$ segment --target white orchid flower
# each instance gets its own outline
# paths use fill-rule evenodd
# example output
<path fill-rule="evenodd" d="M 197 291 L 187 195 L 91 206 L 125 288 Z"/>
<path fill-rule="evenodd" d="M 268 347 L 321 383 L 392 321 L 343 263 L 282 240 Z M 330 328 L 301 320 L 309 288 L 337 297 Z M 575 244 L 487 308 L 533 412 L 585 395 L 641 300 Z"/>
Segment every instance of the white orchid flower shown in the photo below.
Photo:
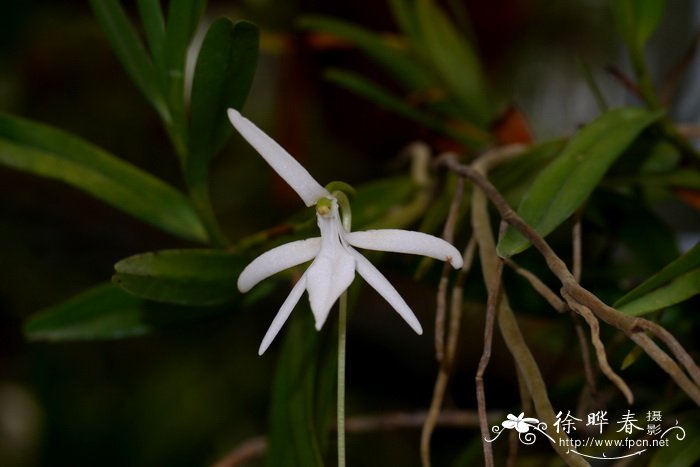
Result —
<path fill-rule="evenodd" d="M 422 328 L 414 313 L 391 284 L 368 260 L 353 247 L 381 251 L 416 254 L 447 261 L 455 268 L 461 268 L 463 263 L 462 257 L 456 248 L 444 240 L 421 232 L 392 229 L 386 229 L 351 232 L 343 226 L 339 213 L 338 200 L 309 174 L 304 167 L 279 145 L 251 122 L 234 109 L 228 109 L 228 115 L 234 127 L 260 154 L 267 162 L 299 195 L 307 206 L 316 205 L 317 221 L 322 236 L 288 243 L 269 250 L 255 259 L 243 270 L 238 279 L 238 289 L 245 293 L 261 281 L 288 268 L 313 260 L 311 264 L 294 286 L 274 319 L 259 348 L 259 355 L 263 354 L 278 333 L 306 289 L 317 329 L 321 329 L 333 305 L 352 282 L 356 271 L 395 309 L 416 333 L 422 334 Z"/>

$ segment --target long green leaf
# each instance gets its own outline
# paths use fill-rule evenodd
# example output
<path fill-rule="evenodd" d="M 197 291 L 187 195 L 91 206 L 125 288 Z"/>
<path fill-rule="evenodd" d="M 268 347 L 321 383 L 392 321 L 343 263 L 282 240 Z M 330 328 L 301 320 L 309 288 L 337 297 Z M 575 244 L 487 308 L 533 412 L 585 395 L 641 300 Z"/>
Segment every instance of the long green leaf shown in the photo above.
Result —
<path fill-rule="evenodd" d="M 162 64 L 164 59 L 165 31 L 165 24 L 162 9 L 161 11 L 160 0 L 138 0 L 138 6 L 146 37 L 154 62 Z"/>
<path fill-rule="evenodd" d="M 656 29 L 662 18 L 665 8 L 666 0 L 613 0 L 611 4 L 613 15 L 617 23 L 619 30 L 629 47 L 635 50 L 640 50 Z"/>
<path fill-rule="evenodd" d="M 169 4 L 166 27 L 164 52 L 166 97 L 171 110 L 173 132 L 176 138 L 175 143 L 179 154 L 184 157 L 188 143 L 187 122 L 185 104 L 185 65 L 188 48 L 204 10 L 206 4 L 206 0 L 172 0 Z"/>
<path fill-rule="evenodd" d="M 356 46 L 410 90 L 422 90 L 431 86 L 432 80 L 416 61 L 415 59 L 377 34 L 363 28 L 342 20 L 320 16 L 307 16 L 302 19 L 301 24 L 304 28 L 326 32 L 350 42 Z"/>
<path fill-rule="evenodd" d="M 598 184 L 607 170 L 641 132 L 646 127 L 660 116 L 660 113 L 651 113 L 638 108 L 619 108 L 606 113 L 588 125 L 572 138 L 562 152 L 537 178 L 524 197 L 517 212 L 544 237 L 576 211 Z M 529 241 L 510 226 L 498 245 L 498 253 L 505 258 L 523 251 L 530 246 Z"/>
<path fill-rule="evenodd" d="M 253 79 L 257 62 L 259 34 L 258 29 L 254 24 L 244 21 L 233 23 L 228 18 L 219 18 L 210 27 L 203 42 L 198 58 L 193 83 L 191 103 L 191 135 L 189 152 L 187 162 L 187 176 L 191 183 L 198 183 L 202 178 L 206 178 L 207 169 L 210 161 L 219 150 L 231 133 L 231 125 L 227 118 L 226 109 L 232 107 L 240 110 L 249 92 Z"/>
<path fill-rule="evenodd" d="M 32 340 L 63 341 L 97 339 L 115 339 L 146 334 L 150 329 L 142 320 L 142 301 L 119 290 L 110 284 L 106 284 L 94 288 L 63 303 L 32 316 L 25 325 L 25 335 Z"/>
<path fill-rule="evenodd" d="M 661 297 L 667 296 L 672 300 L 675 293 L 680 297 L 690 293 L 690 289 L 683 288 L 687 286 L 693 287 L 694 274 L 700 270 L 700 244 L 697 245 L 666 266 L 657 273 L 615 302 L 614 307 L 622 309 L 626 309 L 631 306 L 639 306 L 640 301 L 647 297 L 651 296 L 649 303 L 656 299 L 659 295 L 651 295 L 660 290 L 666 290 L 666 292 L 661 293 Z"/>
<path fill-rule="evenodd" d="M 165 231 L 189 240 L 203 242 L 207 240 L 206 232 L 186 197 L 167 184 L 134 166 L 79 138 L 49 126 L 5 114 L 0 114 L 0 164 L 37 175 L 58 180 L 84 191 L 129 214 Z"/>
<path fill-rule="evenodd" d="M 341 70 L 333 69 L 327 71 L 326 78 L 330 81 L 356 94 L 361 96 L 382 107 L 401 116 L 415 121 L 425 126 L 438 131 L 466 145 L 473 147 L 482 147 L 487 141 L 487 136 L 479 133 L 474 135 L 459 131 L 443 123 L 439 118 L 413 107 L 394 95 L 358 74 Z"/>
<path fill-rule="evenodd" d="M 166 121 L 170 119 L 168 109 L 163 95 L 158 84 L 157 75 L 154 67 L 135 30 L 121 6 L 117 0 L 89 0 L 100 25 L 129 76 L 162 118 Z"/>
<path fill-rule="evenodd" d="M 145 301 L 125 292 L 110 284 L 104 284 L 92 288 L 62 303 L 34 315 L 27 320 L 24 327 L 25 336 L 30 340 L 55 342 L 89 340 L 119 339 L 143 335 L 155 331 L 173 328 L 209 318 L 215 314 L 222 313 L 225 309 L 210 307 L 205 308 L 187 307 Z"/>
<path fill-rule="evenodd" d="M 403 33 L 410 41 L 414 47 L 419 47 L 422 42 L 420 38 L 420 32 L 413 1 L 405 0 L 390 0 L 390 4 L 393 15 L 400 28 Z"/>
<path fill-rule="evenodd" d="M 482 127 L 488 124 L 493 116 L 494 109 L 489 99 L 479 60 L 474 49 L 466 37 L 460 35 L 443 11 L 440 10 L 433 0 L 417 0 L 417 17 L 425 48 L 426 59 L 430 61 L 448 86 L 465 111 L 466 117 L 476 125 Z"/>
<path fill-rule="evenodd" d="M 240 256 L 217 250 L 198 250 L 167 250 L 136 255 L 119 261 L 115 266 L 116 273 L 112 281 L 124 290 L 141 298 L 162 302 L 194 306 L 207 306 L 223 304 L 240 297 L 236 284 L 236 279 L 246 264 L 247 260 Z"/>
<path fill-rule="evenodd" d="M 700 267 L 684 274 L 674 279 L 669 283 L 654 290 L 618 308 L 622 312 L 627 314 L 636 316 L 665 308 L 675 304 L 680 303 L 700 293 Z"/>
<path fill-rule="evenodd" d="M 186 53 L 206 5 L 206 0 L 171 0 L 169 4 L 166 32 L 165 46 L 166 60 L 171 71 L 183 71 Z"/>

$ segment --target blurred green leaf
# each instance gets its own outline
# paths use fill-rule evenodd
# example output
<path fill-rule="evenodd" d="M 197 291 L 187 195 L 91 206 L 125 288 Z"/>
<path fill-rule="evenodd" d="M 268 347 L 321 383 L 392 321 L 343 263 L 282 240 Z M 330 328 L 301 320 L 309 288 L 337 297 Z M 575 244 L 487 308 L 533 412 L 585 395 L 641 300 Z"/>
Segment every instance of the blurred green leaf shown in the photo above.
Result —
<path fill-rule="evenodd" d="M 431 128 L 452 138 L 461 143 L 471 146 L 479 147 L 484 145 L 488 138 L 487 134 L 469 134 L 465 132 L 461 132 L 443 123 L 440 119 L 421 110 L 415 108 L 396 96 L 363 77 L 354 73 L 336 69 L 327 70 L 326 78 L 330 81 L 396 114 L 415 121 L 427 127 Z"/>
<path fill-rule="evenodd" d="M 662 18 L 665 8 L 666 0 L 613 0 L 612 5 L 612 10 L 619 29 L 628 46 L 634 50 L 640 50 L 656 29 Z"/>
<path fill-rule="evenodd" d="M 614 306 L 624 312 L 631 314 L 638 314 L 668 306 L 682 301 L 700 292 L 700 244 L 697 245 L 621 298 L 615 302 Z"/>
<path fill-rule="evenodd" d="M 414 46 L 421 43 L 419 27 L 413 2 L 410 2 L 406 0 L 390 0 L 390 4 L 392 12 L 401 30 Z"/>
<path fill-rule="evenodd" d="M 636 316 L 665 308 L 675 304 L 680 303 L 700 293 L 700 268 L 688 272 L 675 278 L 665 285 L 651 291 L 644 295 L 617 308 L 623 313 Z"/>
<path fill-rule="evenodd" d="M 469 41 L 456 30 L 443 11 L 437 6 L 433 0 L 417 0 L 416 7 L 418 21 L 420 29 L 420 35 L 423 40 L 426 58 L 432 62 L 436 69 L 465 111 L 465 115 L 471 122 L 480 127 L 486 126 L 493 116 L 493 108 L 490 102 L 486 86 L 482 74 L 481 65 L 474 49 Z"/>
<path fill-rule="evenodd" d="M 187 52 L 206 4 L 206 0 L 171 0 L 169 4 L 165 34 L 164 55 L 164 74 L 163 79 L 166 91 L 166 97 L 172 116 L 170 124 L 172 137 L 179 156 L 184 158 L 188 145 L 187 118 L 185 106 L 185 67 Z"/>
<path fill-rule="evenodd" d="M 105 284 L 91 289 L 65 302 L 32 316 L 25 324 L 25 334 L 31 340 L 62 341 L 98 339 L 115 339 L 146 334 L 150 328 L 142 321 L 142 301 L 121 291 L 110 284 Z"/>
<path fill-rule="evenodd" d="M 271 466 L 303 467 L 322 466 L 324 453 L 328 445 L 328 428 L 330 424 L 335 392 L 333 383 L 336 372 L 336 352 L 325 350 L 323 343 L 331 345 L 327 332 L 316 332 L 308 305 L 298 306 L 286 326 L 285 336 L 276 366 L 275 378 L 273 382 L 270 413 L 269 446 L 266 457 L 266 465 Z"/>
<path fill-rule="evenodd" d="M 206 232 L 186 197 L 169 185 L 136 167 L 79 138 L 49 126 L 5 114 L 0 114 L 0 164 L 19 170 L 61 181 L 86 192 L 127 213 L 167 232 L 192 241 L 205 242 L 207 238 Z"/>
<path fill-rule="evenodd" d="M 240 256 L 218 250 L 169 250 L 145 253 L 126 258 L 115 264 L 116 273 L 112 281 L 122 289 L 139 297 L 156 301 L 183 305 L 208 306 L 226 303 L 240 296 L 236 284 L 237 277 L 246 265 L 247 259 Z"/>
<path fill-rule="evenodd" d="M 346 40 L 350 42 L 356 46 L 410 90 L 420 90 L 430 87 L 432 83 L 431 79 L 416 61 L 402 50 L 377 34 L 366 29 L 342 20 L 320 16 L 307 16 L 302 19 L 301 24 L 304 28 L 325 32 Z"/>
<path fill-rule="evenodd" d="M 563 138 L 538 142 L 533 144 L 521 155 L 497 167 L 489 173 L 489 177 L 492 182 L 504 196 L 513 193 L 518 195 L 529 186 L 531 182 L 557 155 L 562 149 L 566 142 Z"/>
<path fill-rule="evenodd" d="M 690 467 L 697 466 L 700 461 L 700 443 L 694 442 L 700 435 L 700 429 L 696 414 L 683 420 L 679 425 L 683 429 L 682 433 L 678 428 L 674 428 L 669 431 L 664 439 L 669 439 L 669 444 L 662 449 L 655 450 L 648 467 Z M 682 439 L 677 438 L 682 435 Z"/>
<path fill-rule="evenodd" d="M 165 24 L 162 10 L 160 4 L 160 0 L 138 0 L 138 6 L 147 41 L 154 61 L 158 66 L 162 66 L 164 58 L 165 28 Z"/>
<path fill-rule="evenodd" d="M 166 60 L 171 71 L 184 71 L 185 56 L 190 43 L 196 30 L 197 26 L 206 6 L 206 0 L 172 0 L 169 2 L 165 44 Z"/>
<path fill-rule="evenodd" d="M 117 0 L 89 0 L 97 19 L 119 59 L 132 80 L 147 99 L 154 107 L 163 120 L 170 121 L 169 111 L 159 86 L 156 71 L 134 28 Z"/>
<path fill-rule="evenodd" d="M 203 42 L 198 58 L 193 82 L 191 104 L 191 136 L 187 162 L 187 176 L 191 183 L 197 183 L 206 178 L 210 161 L 219 150 L 231 133 L 231 126 L 225 109 L 232 107 L 241 110 L 250 89 L 257 64 L 259 32 L 255 25 L 245 21 L 240 21 L 234 24 L 228 18 L 218 18 L 210 27 Z"/>
<path fill-rule="evenodd" d="M 660 112 L 653 113 L 637 108 L 619 108 L 608 112 L 593 121 L 572 138 L 559 156 L 542 171 L 525 195 L 518 209 L 518 213 L 541 235 L 546 236 L 578 209 L 595 188 L 610 166 L 645 127 L 660 117 Z M 510 226 L 498 244 L 498 252 L 500 256 L 509 257 L 525 250 L 530 246 L 530 242 Z"/>
<path fill-rule="evenodd" d="M 66 301 L 34 315 L 25 322 L 24 333 L 29 340 L 57 342 L 87 340 L 119 339 L 143 335 L 154 331 L 168 329 L 203 320 L 226 310 L 214 307 L 201 308 L 181 306 L 151 302 L 133 296 L 108 283 L 94 287 Z"/>
<path fill-rule="evenodd" d="M 353 217 L 353 224 L 355 229 L 361 228 L 366 229 L 368 225 L 372 224 L 386 218 L 390 211 L 394 210 L 407 203 L 416 195 L 420 188 L 409 176 L 397 176 L 389 178 L 380 179 L 358 186 L 356 196 L 352 199 Z"/>

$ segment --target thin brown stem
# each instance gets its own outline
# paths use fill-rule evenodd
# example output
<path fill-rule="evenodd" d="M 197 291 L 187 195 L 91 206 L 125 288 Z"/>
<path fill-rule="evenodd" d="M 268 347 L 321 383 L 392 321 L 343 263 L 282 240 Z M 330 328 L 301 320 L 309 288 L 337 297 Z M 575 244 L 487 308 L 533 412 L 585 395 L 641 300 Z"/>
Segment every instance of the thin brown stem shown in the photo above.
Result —
<path fill-rule="evenodd" d="M 589 344 L 578 315 L 574 311 L 570 309 L 571 314 L 579 344 L 586 382 L 586 387 L 582 390 L 589 393 L 593 397 L 596 392 L 596 386 L 595 375 L 591 361 Z M 572 271 L 575 281 L 580 283 L 582 275 L 582 207 L 575 212 L 575 219 L 572 231 Z M 592 335 L 592 339 L 599 337 L 597 332 Z M 595 351 L 599 352 L 597 346 Z M 605 357 L 604 350 L 602 355 Z M 591 327 L 592 333 L 594 329 Z"/>
<path fill-rule="evenodd" d="M 234 467 L 246 465 L 247 462 L 257 459 L 263 456 L 269 445 L 265 436 L 256 436 L 246 440 L 237 446 L 224 457 L 216 462 L 212 467 Z"/>
<path fill-rule="evenodd" d="M 420 446 L 421 462 L 424 467 L 430 467 L 430 440 L 443 403 L 445 391 L 449 382 L 450 364 L 445 356 L 445 320 L 447 305 L 447 292 L 451 268 L 449 264 L 445 262 L 438 287 L 436 303 L 435 340 L 435 350 L 439 368 L 434 386 L 433 395 L 428 415 L 422 428 Z M 443 239 L 453 244 L 460 206 L 464 196 L 464 178 L 459 176 L 443 231 Z"/>
<path fill-rule="evenodd" d="M 618 68 L 613 65 L 609 65 L 605 67 L 605 71 L 606 71 L 614 78 L 625 88 L 631 93 L 641 99 L 643 99 L 642 92 L 638 85 Z"/>
<path fill-rule="evenodd" d="M 484 382 L 483 378 L 491 356 L 493 333 L 496 312 L 501 293 L 503 262 L 499 260 L 495 275 L 495 279 L 488 287 L 487 309 L 486 313 L 484 329 L 484 339 L 482 355 L 479 362 L 475 379 L 476 383 L 477 403 L 480 420 L 480 427 L 483 440 L 489 437 L 489 428 L 486 416 L 486 404 Z M 485 464 L 488 467 L 494 466 L 493 452 L 491 443 L 485 442 L 483 444 Z"/>
<path fill-rule="evenodd" d="M 435 344 L 436 358 L 439 363 L 443 361 L 445 349 L 445 319 L 447 304 L 447 291 L 450 273 L 452 269 L 450 265 L 446 262 L 444 265 L 438 288 L 436 308 L 435 329 Z M 448 214 L 443 231 L 442 237 L 449 243 L 454 243 L 454 235 L 459 215 L 459 209 L 464 196 L 464 178 L 459 176 L 455 189 Z"/>
<path fill-rule="evenodd" d="M 614 383 L 624 395 L 629 405 L 633 404 L 633 396 L 631 391 L 625 382 L 612 369 L 608 363 L 604 345 L 600 339 L 599 332 L 599 322 L 588 307 L 578 304 L 572 300 L 568 301 L 569 297 L 564 290 L 563 295 L 572 306 L 572 309 L 579 313 L 588 324 L 591 330 L 591 340 L 595 349 L 599 367 L 609 380 Z"/>
<path fill-rule="evenodd" d="M 522 334 L 505 294 L 499 303 L 497 318 L 498 326 L 508 349 L 527 386 L 539 419 L 550 427 L 547 431 L 554 441 L 551 446 L 567 464 L 575 466 L 587 466 L 588 464 L 582 457 L 568 455 L 565 447 L 569 441 L 568 437 L 564 432 L 558 433 L 551 429 L 555 421 L 555 414 L 547 393 L 546 385 L 538 366 Z M 472 197 L 472 225 L 478 244 L 483 277 L 487 287 L 494 282 L 498 262 L 493 232 L 491 228 L 487 204 L 486 190 L 480 185 L 476 184 Z M 474 170 L 479 174 L 487 172 L 490 168 L 520 155 L 524 150 L 524 146 L 507 146 L 486 153 L 474 163 Z M 455 160 L 445 157 L 441 163 L 461 165 Z"/>
<path fill-rule="evenodd" d="M 561 313 L 568 311 L 569 309 L 565 302 L 556 294 L 534 274 L 530 271 L 520 266 L 509 257 L 504 260 L 506 265 L 513 269 L 515 273 L 519 275 L 528 281 L 534 290 L 538 293 L 549 303 L 552 308 Z"/>
<path fill-rule="evenodd" d="M 669 70 L 663 78 L 661 87 L 659 93 L 659 101 L 662 107 L 668 107 L 670 104 L 678 87 L 679 82 L 691 63 L 692 63 L 696 55 L 700 41 L 700 31 L 695 33 L 693 39 L 681 58 L 674 67 Z"/>
<path fill-rule="evenodd" d="M 468 178 L 480 188 L 491 201 L 503 219 L 524 235 L 541 254 L 549 268 L 561 282 L 563 289 L 574 303 L 586 306 L 600 319 L 624 332 L 648 354 L 686 393 L 696 404 L 700 405 L 700 387 L 690 379 L 669 355 L 661 349 L 641 331 L 642 327 L 648 326 L 649 321 L 642 318 L 628 316 L 605 304 L 593 294 L 581 287 L 563 262 L 540 235 L 511 208 L 503 197 L 490 182 L 474 167 L 462 165 L 454 159 L 447 158 L 442 161 L 448 168 Z M 658 332 L 662 339 L 695 380 L 700 370 L 687 352 L 669 332 Z"/>

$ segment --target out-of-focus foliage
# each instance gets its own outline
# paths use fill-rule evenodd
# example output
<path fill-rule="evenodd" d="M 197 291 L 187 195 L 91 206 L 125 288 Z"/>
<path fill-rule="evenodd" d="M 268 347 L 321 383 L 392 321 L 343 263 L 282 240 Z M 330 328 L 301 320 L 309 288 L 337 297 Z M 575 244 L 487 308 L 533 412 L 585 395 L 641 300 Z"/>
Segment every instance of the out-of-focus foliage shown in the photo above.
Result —
<path fill-rule="evenodd" d="M 241 296 L 234 281 L 246 262 L 281 242 L 317 235 L 311 211 L 290 212 L 284 191 L 254 154 L 231 134 L 225 108 L 245 109 L 305 163 L 354 184 L 353 228 L 415 228 L 439 234 L 449 212 L 458 177 L 432 169 L 431 149 L 425 145 L 394 158 L 405 145 L 421 138 L 470 162 L 490 147 L 514 142 L 529 145 L 522 155 L 494 169 L 489 179 L 565 259 L 571 251 L 571 217 L 577 210 L 582 220 L 583 284 L 628 314 L 649 315 L 691 346 L 697 332 L 698 246 L 679 248 L 680 243 L 698 242 L 700 186 L 697 152 L 679 132 L 654 83 L 645 56 L 673 6 L 662 1 L 616 0 L 601 7 L 588 2 L 457 2 L 393 0 L 385 6 L 359 2 L 357 9 L 323 3 L 269 2 L 265 4 L 188 0 L 90 1 L 94 18 L 82 9 L 50 19 L 65 6 L 39 2 L 35 12 L 17 3 L 0 16 L 0 131 L 0 238 L 2 263 L 0 365 L 0 464 L 17 465 L 196 465 L 218 460 L 246 438 L 266 434 L 266 465 L 324 465 L 332 456 L 331 429 L 336 365 L 333 320 L 317 334 L 306 305 L 301 305 L 268 355 L 259 359 L 254 351 L 297 270 L 291 270 Z M 435 373 L 431 327 L 439 269 L 434 263 L 381 256 L 389 275 L 425 324 L 427 334 L 419 338 L 393 323 L 392 311 L 372 293 L 353 289 L 348 370 L 349 415 L 423 409 L 429 404 Z M 504 288 L 543 373 L 555 408 L 566 411 L 593 402 L 612 409 L 622 407 L 621 397 L 609 394 L 607 381 L 596 376 L 599 392 L 586 400 L 584 371 L 570 316 L 557 314 L 519 278 L 506 272 Z M 563 137 L 550 141 L 533 137 L 530 111 L 550 96 L 564 104 L 575 99 L 553 87 L 545 96 L 530 95 L 515 69 L 542 66 L 544 76 L 569 78 L 543 50 L 565 49 L 567 56 L 611 53 L 616 43 L 587 44 L 577 37 L 602 37 L 616 26 L 633 70 L 616 70 L 628 79 L 623 85 L 597 72 L 605 64 L 585 62 L 585 100 L 599 99 L 600 116 L 579 115 Z M 692 431 L 698 411 L 649 360 L 605 330 L 602 335 L 610 362 L 634 390 L 638 413 L 660 409 Z M 486 293 L 476 273 L 465 280 L 464 325 L 446 407 L 474 411 L 473 374 L 481 350 Z M 417 433 L 407 430 L 348 434 L 349 465 L 418 465 Z M 488 406 L 511 414 L 523 411 L 511 360 L 503 343 L 497 340 L 487 378 Z M 434 465 L 473 465 L 482 462 L 478 429 L 438 433 L 433 438 Z M 515 231 L 508 228 L 498 247 L 557 290 L 537 255 Z M 640 463 L 692 465 L 700 456 L 689 439 L 679 449 L 661 449 L 642 458 Z M 462 249 L 470 236 L 469 185 L 457 217 L 455 245 Z M 520 448 L 522 463 L 558 462 L 548 445 Z M 26 431 L 12 439 L 5 427 L 9 420 L 26 420 Z M 123 71 L 106 60 L 108 42 Z M 621 99 L 610 98 L 612 88 L 629 95 Z M 9 36 L 23 45 L 10 53 Z M 23 38 L 14 25 L 27 25 Z"/>

